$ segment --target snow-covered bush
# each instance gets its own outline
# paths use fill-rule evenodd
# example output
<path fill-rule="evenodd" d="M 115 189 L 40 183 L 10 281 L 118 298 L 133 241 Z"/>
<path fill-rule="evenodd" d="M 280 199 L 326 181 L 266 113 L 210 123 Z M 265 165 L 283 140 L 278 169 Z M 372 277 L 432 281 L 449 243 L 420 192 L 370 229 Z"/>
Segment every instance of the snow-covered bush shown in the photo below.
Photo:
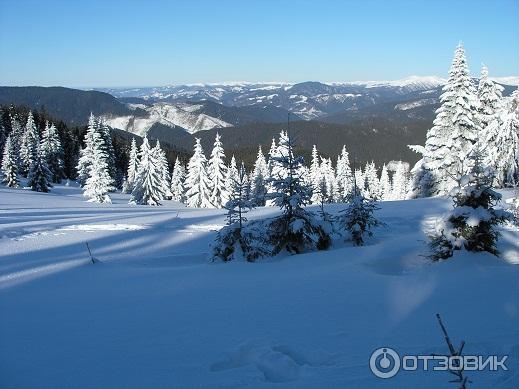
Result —
<path fill-rule="evenodd" d="M 511 213 L 501 209 L 493 208 L 501 201 L 501 195 L 492 189 L 493 174 L 490 168 L 483 168 L 481 154 L 477 149 L 471 157 L 473 165 L 469 173 L 461 177 L 458 186 L 450 192 L 454 202 L 454 208 L 446 218 L 439 224 L 437 234 L 431 238 L 430 245 L 434 254 L 430 255 L 433 260 L 447 259 L 453 255 L 454 250 L 464 249 L 477 252 L 485 251 L 495 255 L 499 255 L 496 245 L 499 235 L 497 225 L 504 223 L 512 218 Z"/>
<path fill-rule="evenodd" d="M 366 236 L 371 237 L 373 234 L 372 228 L 379 226 L 383 226 L 384 224 L 373 216 L 374 212 L 379 209 L 375 202 L 371 200 L 368 200 L 359 193 L 355 196 L 354 196 L 346 209 L 340 212 L 340 214 L 336 219 L 336 223 L 339 225 L 340 229 L 346 233 L 346 238 L 358 246 L 363 245 Z"/>

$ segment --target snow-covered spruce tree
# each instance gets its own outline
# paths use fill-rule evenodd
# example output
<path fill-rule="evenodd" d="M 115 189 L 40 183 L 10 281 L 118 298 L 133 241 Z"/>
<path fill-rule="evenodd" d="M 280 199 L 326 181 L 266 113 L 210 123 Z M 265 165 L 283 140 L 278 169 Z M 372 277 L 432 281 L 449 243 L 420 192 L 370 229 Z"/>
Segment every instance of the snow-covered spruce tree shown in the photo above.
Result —
<path fill-rule="evenodd" d="M 241 230 L 243 223 L 247 221 L 244 215 L 246 213 L 254 207 L 254 203 L 248 199 L 247 192 L 247 173 L 244 165 L 242 162 L 236 178 L 232 185 L 229 196 L 229 200 L 225 205 L 225 207 L 228 211 L 227 217 L 228 225 L 237 224 Z"/>
<path fill-rule="evenodd" d="M 346 146 L 343 146 L 341 153 L 338 157 L 337 163 L 336 176 L 337 187 L 336 200 L 338 202 L 346 202 L 351 196 L 353 185 L 353 178 L 352 171 L 350 165 L 349 158 L 349 154 L 346 149 Z"/>
<path fill-rule="evenodd" d="M 83 187 L 89 175 L 89 171 L 92 161 L 93 138 L 99 139 L 99 128 L 98 123 L 96 119 L 91 112 L 89 119 L 87 130 L 84 137 L 84 142 L 85 146 L 80 150 L 80 154 L 78 162 L 76 169 L 77 171 L 78 181 Z M 95 133 L 98 133 L 98 135 L 94 136 Z"/>
<path fill-rule="evenodd" d="M 320 204 L 322 201 L 325 195 L 321 190 L 321 183 L 324 183 L 324 179 L 321 174 L 320 161 L 320 157 L 317 150 L 316 145 L 313 145 L 312 152 L 312 158 L 310 166 L 309 174 L 309 178 L 311 185 L 312 192 L 311 203 L 314 204 Z"/>
<path fill-rule="evenodd" d="M 113 183 L 113 179 L 110 174 L 109 164 L 110 160 L 105 143 L 105 138 L 100 131 L 94 131 L 92 134 L 92 139 L 90 159 L 90 165 L 85 183 L 83 187 L 83 195 L 87 197 L 89 202 L 104 203 L 111 203 L 111 199 L 108 193 L 114 189 Z"/>
<path fill-rule="evenodd" d="M 30 168 L 35 160 L 38 150 L 40 142 L 40 138 L 39 133 L 33 118 L 32 112 L 29 112 L 25 128 L 21 140 L 20 148 L 21 170 L 22 174 L 26 177 L 29 172 Z"/>
<path fill-rule="evenodd" d="M 480 125 L 484 135 L 485 129 L 492 121 L 496 119 L 496 115 L 499 115 L 499 112 L 502 108 L 502 92 L 504 88 L 500 85 L 493 82 L 489 77 L 488 68 L 483 64 L 481 71 L 481 75 L 478 86 L 477 95 L 479 101 L 478 112 Z"/>
<path fill-rule="evenodd" d="M 511 186 L 517 186 L 519 182 L 519 88 L 507 99 L 503 102 L 495 102 L 496 113 L 488 119 L 488 124 L 483 131 L 483 142 L 481 146 L 484 150 L 484 165 L 493 167 L 495 171 L 495 184 L 500 187 Z"/>
<path fill-rule="evenodd" d="M 139 164 L 139 158 L 138 154 L 139 152 L 136 143 L 135 138 L 132 138 L 132 140 L 130 148 L 128 165 L 126 177 L 126 183 L 124 188 L 123 193 L 131 193 L 134 187 L 135 179 Z"/>
<path fill-rule="evenodd" d="M 13 144 L 10 136 L 8 136 L 4 146 L 2 162 L 1 169 L 2 167 L 2 181 L 6 186 L 14 188 L 19 187 L 18 170 L 17 159 L 15 155 L 15 148 Z"/>
<path fill-rule="evenodd" d="M 408 169 L 407 164 L 401 161 L 397 161 L 394 172 L 392 176 L 392 189 L 391 200 L 402 200 L 406 199 L 407 195 L 408 187 Z"/>
<path fill-rule="evenodd" d="M 343 232 L 347 239 L 352 241 L 355 245 L 359 246 L 364 245 L 366 236 L 371 237 L 373 234 L 372 228 L 385 225 L 373 216 L 374 212 L 379 209 L 375 202 L 372 200 L 367 200 L 362 194 L 360 189 L 354 184 L 352 192 L 352 197 L 346 209 L 342 210 L 335 219 L 336 223 Z M 354 181 L 356 178 L 354 175 Z"/>
<path fill-rule="evenodd" d="M 159 165 L 158 161 L 155 160 L 155 154 L 151 149 L 147 138 L 145 137 L 140 148 L 140 156 L 139 166 L 136 174 L 134 186 L 129 203 L 134 204 L 159 206 L 164 197 L 164 192 L 162 172 Z"/>
<path fill-rule="evenodd" d="M 478 101 L 475 88 L 470 77 L 464 50 L 461 42 L 456 49 L 448 80 L 440 97 L 441 107 L 437 110 L 433 126 L 427 133 L 425 147 L 410 147 L 415 151 L 422 153 L 423 158 L 413 167 L 414 196 L 445 195 L 456 185 L 456 181 L 460 174 L 466 173 L 469 168 L 468 157 L 478 137 L 480 127 L 477 112 Z"/>
<path fill-rule="evenodd" d="M 267 159 L 268 175 L 267 179 L 266 177 L 266 182 L 267 194 L 273 193 L 273 189 L 271 183 L 271 179 L 273 176 L 273 168 L 274 162 L 273 158 L 278 155 L 277 154 L 277 145 L 274 137 L 272 140 Z M 267 199 L 266 200 L 266 204 L 264 205 L 270 206 L 272 205 L 272 201 Z"/>
<path fill-rule="evenodd" d="M 116 163 L 115 152 L 112 141 L 110 128 L 108 126 L 103 120 L 102 118 L 98 118 L 98 123 L 99 131 L 103 139 L 104 150 L 107 157 L 107 161 L 109 170 L 110 178 L 111 176 L 113 182 L 115 183 L 117 179 L 117 167 Z M 115 188 L 111 189 L 115 191 Z"/>
<path fill-rule="evenodd" d="M 0 150 L 4 150 L 6 139 L 7 141 L 7 134 L 4 126 L 0 122 Z M 2 156 L 4 155 L 0 155 L 0 158 L 4 157 Z M 1 163 L 1 159 L 0 161 Z"/>
<path fill-rule="evenodd" d="M 210 198 L 209 200 L 212 205 L 217 208 L 222 208 L 226 201 L 229 197 L 227 188 L 231 191 L 231 187 L 225 187 L 226 181 L 225 181 L 227 170 L 225 163 L 225 155 L 220 136 L 217 132 L 214 144 L 208 163 L 207 170 L 209 181 Z"/>
<path fill-rule="evenodd" d="M 186 174 L 186 169 L 184 165 L 180 161 L 177 156 L 173 169 L 171 179 L 170 189 L 172 194 L 172 200 L 179 202 L 184 202 L 185 198 L 184 195 L 185 191 L 184 186 L 184 182 Z"/>
<path fill-rule="evenodd" d="M 161 181 L 163 197 L 162 199 L 172 199 L 172 194 L 170 190 L 170 183 L 171 179 L 170 177 L 169 166 L 165 152 L 162 149 L 158 140 L 157 139 L 155 147 L 152 150 L 153 158 L 156 163 L 156 167 L 159 172 L 161 177 Z"/>
<path fill-rule="evenodd" d="M 199 137 L 197 138 L 195 143 L 193 156 L 189 159 L 187 170 L 187 175 L 184 183 L 186 190 L 185 197 L 186 195 L 186 203 L 189 207 L 204 208 L 208 208 L 212 207 L 210 200 L 210 194 L 208 178 L 206 168 L 207 161 L 202 148 Z"/>
<path fill-rule="evenodd" d="M 265 205 L 265 198 L 267 191 L 266 182 L 269 176 L 268 167 L 265 157 L 260 146 L 258 152 L 257 158 L 255 162 L 251 177 L 250 176 L 251 192 L 251 199 L 255 204 L 257 206 L 261 206 Z"/>
<path fill-rule="evenodd" d="M 227 168 L 226 169 L 226 173 L 224 185 L 227 188 L 231 188 L 233 187 L 233 183 L 237 181 L 239 172 L 238 171 L 236 160 L 234 155 L 233 155 L 229 164 Z M 226 193 L 225 202 L 229 201 L 228 193 Z"/>
<path fill-rule="evenodd" d="M 381 199 L 384 200 L 391 200 L 392 198 L 392 187 L 391 182 L 389 178 L 388 170 L 386 164 L 384 164 L 382 168 L 380 179 L 380 187 Z"/>
<path fill-rule="evenodd" d="M 294 156 L 294 144 L 288 133 L 284 133 L 280 138 L 278 150 L 279 155 L 273 157 L 275 169 L 271 182 L 274 192 L 269 195 L 273 200 L 275 205 L 281 208 L 282 215 L 273 219 L 268 229 L 267 238 L 273 248 L 274 255 L 285 249 L 289 252 L 296 254 L 307 251 L 320 250 L 328 248 L 330 244 L 330 237 L 329 232 L 322 223 L 315 219 L 314 215 L 302 208 L 310 202 L 311 188 L 305 184 L 301 167 L 304 163 L 303 158 Z"/>
<path fill-rule="evenodd" d="M 52 185 L 52 173 L 49 169 L 47 165 L 46 161 L 41 152 L 38 146 L 36 150 L 34 159 L 28 173 L 28 185 L 33 191 L 42 192 L 49 192 Z"/>
<path fill-rule="evenodd" d="M 366 164 L 364 173 L 365 179 L 365 193 L 366 197 L 370 199 L 375 201 L 380 199 L 380 183 L 378 177 L 377 170 L 373 161 Z"/>
<path fill-rule="evenodd" d="M 366 187 L 365 183 L 366 183 L 364 174 L 361 168 L 360 167 L 357 169 L 355 169 L 354 176 L 354 184 L 355 190 L 359 193 L 364 195 L 365 193 L 365 187 Z"/>
<path fill-rule="evenodd" d="M 501 200 L 501 195 L 492 189 L 493 176 L 491 169 L 483 166 L 481 151 L 477 147 L 470 157 L 472 161 L 471 168 L 468 174 L 461 177 L 458 186 L 451 191 L 454 203 L 454 208 L 442 223 L 438 225 L 437 234 L 431 238 L 430 246 L 433 252 L 431 256 L 433 260 L 447 259 L 452 256 L 455 250 L 465 249 L 469 251 L 479 252 L 484 251 L 497 255 L 499 254 L 496 245 L 499 235 L 497 226 L 511 219 L 512 215 L 504 210 L 497 210 L 493 207 Z"/>
<path fill-rule="evenodd" d="M 20 151 L 24 130 L 24 129 L 16 115 L 10 115 L 11 129 L 9 136 L 11 137 L 11 141 L 15 158 L 18 168 L 18 175 L 22 174 L 21 169 L 22 162 L 21 158 Z"/>
<path fill-rule="evenodd" d="M 47 122 L 43 133 L 40 147 L 43 158 L 45 159 L 52 174 L 52 182 L 59 183 L 65 177 L 64 170 L 64 153 L 57 130 L 54 124 L 50 124 Z"/>
<path fill-rule="evenodd" d="M 332 203 L 336 197 L 337 184 L 336 183 L 335 170 L 333 167 L 332 162 L 330 158 L 321 158 L 320 170 L 320 174 L 321 174 L 324 180 L 326 190 L 325 193 L 321 193 L 321 196 L 325 196 L 322 200 L 326 203 Z"/>
<path fill-rule="evenodd" d="M 224 207 L 228 211 L 227 216 L 227 225 L 218 232 L 215 242 L 212 246 L 212 254 L 213 260 L 219 259 L 226 262 L 234 259 L 237 247 L 239 247 L 249 261 L 254 258 L 249 258 L 250 243 L 247 234 L 242 233 L 244 224 L 247 220 L 244 215 L 254 207 L 254 201 L 250 201 L 246 193 L 247 179 L 247 174 L 243 162 L 237 174 L 237 178 L 228 192 L 229 199 Z"/>

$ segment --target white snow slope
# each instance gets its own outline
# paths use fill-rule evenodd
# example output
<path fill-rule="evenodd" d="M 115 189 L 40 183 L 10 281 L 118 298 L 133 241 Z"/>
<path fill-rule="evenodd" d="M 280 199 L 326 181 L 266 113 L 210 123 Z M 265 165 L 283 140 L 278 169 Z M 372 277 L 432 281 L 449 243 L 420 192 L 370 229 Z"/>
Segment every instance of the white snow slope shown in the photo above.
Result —
<path fill-rule="evenodd" d="M 199 112 L 202 107 L 201 105 L 180 103 L 176 104 L 160 103 L 156 103 L 151 106 L 143 108 L 148 112 L 149 117 L 119 116 L 107 116 L 103 118 L 107 125 L 136 134 L 143 137 L 156 122 L 170 127 L 180 126 L 192 134 L 201 131 L 217 128 L 230 127 L 232 125 L 222 120 Z"/>
<path fill-rule="evenodd" d="M 450 201 L 442 198 L 383 203 L 378 215 L 386 224 L 364 248 L 337 243 L 332 251 L 292 256 L 286 255 L 258 263 L 211 263 L 207 261 L 208 246 L 225 217 L 222 211 L 189 209 L 168 200 L 163 207 L 128 206 L 128 195 L 113 194 L 113 205 L 98 205 L 85 202 L 78 188 L 57 186 L 50 195 L 0 187 L 0 388 L 12 388 L 444 388 L 452 388 L 448 372 L 401 372 L 389 380 L 377 379 L 369 370 L 370 353 L 381 346 L 390 346 L 402 354 L 445 354 L 447 350 L 434 314 L 441 313 L 454 343 L 466 340 L 465 353 L 509 355 L 506 372 L 472 372 L 468 375 L 477 388 L 519 388 L 519 230 L 506 226 L 500 241 L 501 259 L 485 254 L 457 253 L 453 260 L 431 264 L 426 259 L 425 232 L 432 227 L 434 219 L 450 208 Z M 272 207 L 253 211 L 251 218 L 275 212 Z M 91 264 L 85 245 L 87 241 L 99 263 Z"/>

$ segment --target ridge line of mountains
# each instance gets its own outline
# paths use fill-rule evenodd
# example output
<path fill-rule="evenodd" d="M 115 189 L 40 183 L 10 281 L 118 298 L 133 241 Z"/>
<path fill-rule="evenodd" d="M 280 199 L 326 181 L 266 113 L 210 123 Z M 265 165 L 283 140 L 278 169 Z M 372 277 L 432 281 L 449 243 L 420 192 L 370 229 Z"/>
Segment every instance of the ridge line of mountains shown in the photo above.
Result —
<path fill-rule="evenodd" d="M 204 150 L 210 150 L 216 132 L 220 132 L 226 151 L 241 154 L 255 154 L 259 144 L 267 152 L 273 137 L 286 128 L 288 112 L 292 113 L 290 129 L 298 141 L 298 148 L 309 151 L 314 143 L 323 155 L 336 156 L 344 144 L 361 161 L 373 160 L 378 164 L 397 159 L 413 163 L 420 157 L 407 148 L 407 144 L 423 144 L 426 132 L 432 123 L 444 80 L 436 77 L 411 77 L 407 79 L 389 82 L 322 83 L 318 82 L 305 82 L 296 84 L 278 83 L 247 83 L 183 85 L 154 88 L 129 88 L 84 90 L 61 87 L 0 87 L 0 105 L 20 105 L 36 110 L 44 110 L 51 116 L 73 126 L 84 126 L 91 112 L 101 117 L 121 136 L 145 136 L 166 143 L 179 150 L 190 151 L 196 137 L 201 138 Z M 502 78 L 505 96 L 515 90 L 519 78 Z"/>

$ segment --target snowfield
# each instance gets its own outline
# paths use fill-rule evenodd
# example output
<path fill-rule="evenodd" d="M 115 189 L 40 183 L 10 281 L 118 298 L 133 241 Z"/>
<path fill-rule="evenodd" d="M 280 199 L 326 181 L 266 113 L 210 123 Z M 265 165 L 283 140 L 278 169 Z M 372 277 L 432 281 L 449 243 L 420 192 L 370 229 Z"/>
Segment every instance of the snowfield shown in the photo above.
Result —
<path fill-rule="evenodd" d="M 519 388 L 519 229 L 505 226 L 499 245 L 502 259 L 485 254 L 456 253 L 454 259 L 437 264 L 426 261 L 426 232 L 434 228 L 435 220 L 452 206 L 449 200 L 440 198 L 382 203 L 378 216 L 388 227 L 377 229 L 375 236 L 364 248 L 336 242 L 334 250 L 295 256 L 286 255 L 255 263 L 212 263 L 208 261 L 209 244 L 225 221 L 224 211 L 191 209 L 167 200 L 162 207 L 128 206 L 128 195 L 113 194 L 111 206 L 87 203 L 76 186 L 56 186 L 50 194 L 0 188 L 0 388 L 447 388 L 453 388 L 448 372 L 402 371 L 389 380 L 378 379 L 369 370 L 369 358 L 374 349 L 387 345 L 402 354 L 444 354 L 448 351 L 434 315 L 440 312 L 454 344 L 466 341 L 464 354 L 507 355 L 508 371 L 467 373 L 476 388 Z M 273 208 L 261 208 L 248 215 L 250 219 L 278 212 Z M 85 242 L 99 262 L 92 265 Z M 337 212 L 341 205 L 330 205 L 329 212 Z"/>

